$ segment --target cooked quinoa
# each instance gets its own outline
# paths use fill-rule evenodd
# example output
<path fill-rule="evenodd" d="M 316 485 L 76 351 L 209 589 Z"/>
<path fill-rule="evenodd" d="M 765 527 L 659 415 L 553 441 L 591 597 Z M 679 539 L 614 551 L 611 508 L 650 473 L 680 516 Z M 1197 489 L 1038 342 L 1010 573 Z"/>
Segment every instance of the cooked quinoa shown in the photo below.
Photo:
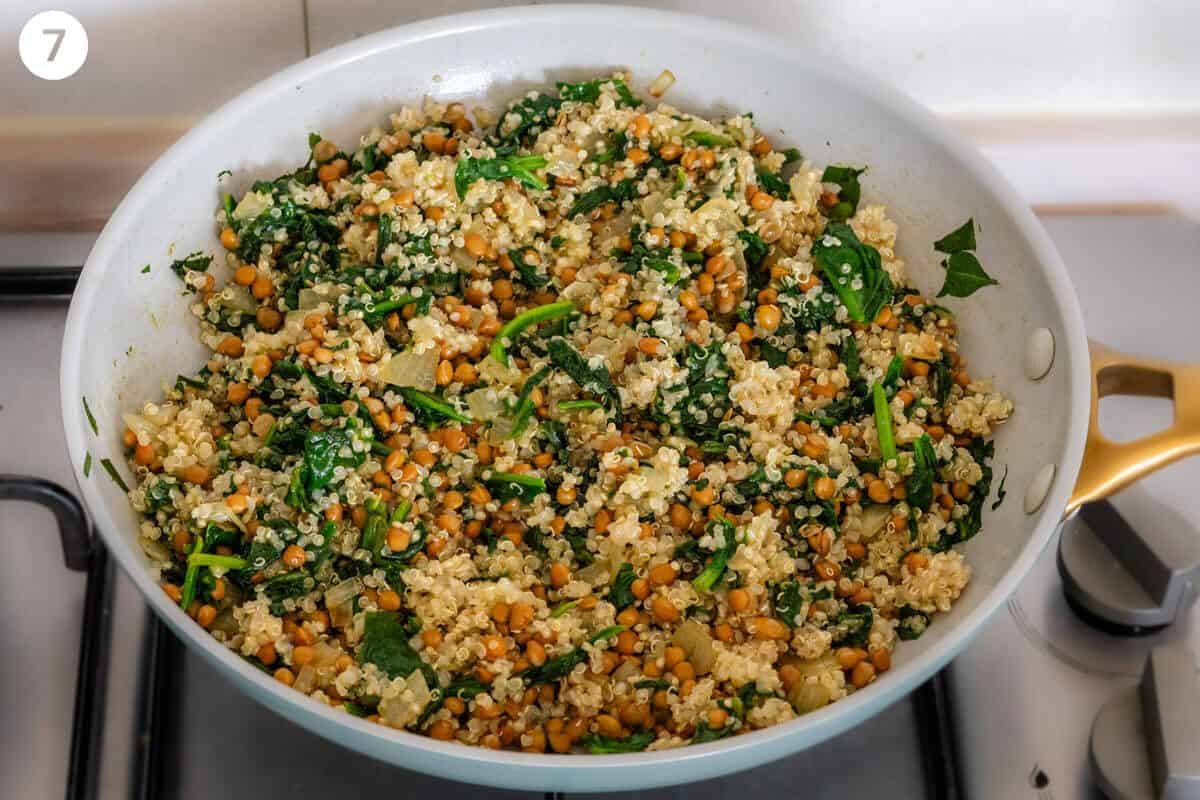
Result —
<path fill-rule="evenodd" d="M 172 265 L 189 288 L 209 361 L 124 420 L 142 541 L 166 592 L 219 642 L 314 700 L 388 726 L 473 745 L 535 751 L 627 752 L 710 741 L 801 716 L 884 678 L 899 640 L 916 638 L 960 597 L 972 571 L 953 546 L 977 534 L 992 482 L 990 433 L 1012 413 L 1012 403 L 966 370 L 953 314 L 911 287 L 883 206 L 859 204 L 859 168 L 816 168 L 794 150 L 776 150 L 747 114 L 714 122 L 636 98 L 622 75 L 527 94 L 502 114 L 433 102 L 401 110 L 348 151 L 314 134 L 305 165 L 226 201 L 216 217 L 223 259 L 196 252 Z"/>

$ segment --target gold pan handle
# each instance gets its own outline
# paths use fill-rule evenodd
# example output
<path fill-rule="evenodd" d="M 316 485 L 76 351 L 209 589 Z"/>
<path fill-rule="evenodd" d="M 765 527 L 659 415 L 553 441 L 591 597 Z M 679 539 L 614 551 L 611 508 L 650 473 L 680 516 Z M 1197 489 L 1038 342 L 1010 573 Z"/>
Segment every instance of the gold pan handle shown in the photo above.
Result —
<path fill-rule="evenodd" d="M 1067 515 L 1073 513 L 1080 505 L 1105 498 L 1147 475 L 1180 459 L 1200 452 L 1200 365 L 1188 365 L 1142 358 L 1120 353 L 1094 341 L 1090 341 L 1091 373 L 1091 401 L 1088 433 L 1083 460 L 1075 487 L 1067 505 Z M 1128 442 L 1115 442 L 1102 435 L 1099 423 L 1099 399 L 1111 395 L 1124 395 L 1169 398 L 1174 401 L 1174 420 L 1169 428 L 1139 439 Z"/>

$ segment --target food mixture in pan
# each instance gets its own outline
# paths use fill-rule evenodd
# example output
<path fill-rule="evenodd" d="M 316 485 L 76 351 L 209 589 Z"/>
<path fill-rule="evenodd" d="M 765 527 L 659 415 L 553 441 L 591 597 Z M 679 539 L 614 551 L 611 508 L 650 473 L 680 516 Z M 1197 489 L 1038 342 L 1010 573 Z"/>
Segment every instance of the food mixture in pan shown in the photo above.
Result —
<path fill-rule="evenodd" d="M 159 567 L 162 589 L 217 640 L 282 683 L 345 712 L 442 740 L 525 751 L 615 753 L 702 743 L 787 721 L 886 680 L 896 647 L 921 635 L 960 596 L 972 572 L 955 546 L 977 534 L 993 482 L 989 436 L 1013 408 L 959 353 L 954 312 L 910 286 L 884 207 L 859 202 L 863 165 L 817 168 L 794 149 L 777 149 L 749 113 L 710 122 L 657 101 L 673 77 L 664 72 L 643 102 L 621 75 L 529 93 L 500 114 L 433 102 L 401 110 L 354 145 L 310 136 L 310 158 L 295 171 L 255 185 L 216 212 L 221 254 L 195 253 L 171 265 L 190 291 L 208 361 L 123 420 L 144 549 Z M 977 259 L 971 221 L 936 242 L 909 244 L 946 268 L 941 294 L 960 298 L 993 282 Z"/>

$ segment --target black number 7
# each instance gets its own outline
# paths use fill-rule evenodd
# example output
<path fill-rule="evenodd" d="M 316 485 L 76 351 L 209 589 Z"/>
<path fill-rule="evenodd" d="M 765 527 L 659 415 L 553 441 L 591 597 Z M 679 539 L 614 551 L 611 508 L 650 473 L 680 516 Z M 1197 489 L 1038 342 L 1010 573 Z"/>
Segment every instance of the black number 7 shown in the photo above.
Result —
<path fill-rule="evenodd" d="M 52 35 L 56 38 L 51 48 L 48 59 L 51 62 L 55 60 L 65 36 L 66 29 L 43 29 L 43 33 L 47 35 Z"/>

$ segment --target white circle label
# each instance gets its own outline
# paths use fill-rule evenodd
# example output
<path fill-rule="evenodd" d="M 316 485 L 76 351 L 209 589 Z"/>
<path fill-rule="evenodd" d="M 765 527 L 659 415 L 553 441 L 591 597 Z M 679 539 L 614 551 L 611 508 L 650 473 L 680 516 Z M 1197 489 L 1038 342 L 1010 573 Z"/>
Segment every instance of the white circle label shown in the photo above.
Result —
<path fill-rule="evenodd" d="M 88 52 L 88 40 L 86 32 L 81 23 L 72 15 L 62 11 L 52 10 L 36 14 L 24 26 L 19 37 L 19 55 L 25 66 L 37 77 L 48 80 L 60 80 L 75 74 L 85 63 Z"/>

